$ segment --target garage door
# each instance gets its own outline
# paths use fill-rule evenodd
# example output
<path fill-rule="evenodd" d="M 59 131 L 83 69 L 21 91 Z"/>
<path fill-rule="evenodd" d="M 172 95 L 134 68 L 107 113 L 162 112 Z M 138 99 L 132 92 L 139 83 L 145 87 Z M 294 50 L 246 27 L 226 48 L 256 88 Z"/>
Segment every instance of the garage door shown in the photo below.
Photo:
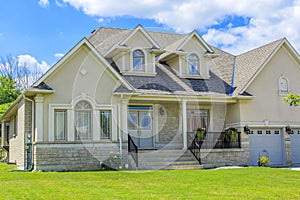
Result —
<path fill-rule="evenodd" d="M 252 130 L 250 134 L 249 133 L 250 147 L 250 165 L 257 165 L 258 158 L 262 155 L 266 155 L 269 156 L 270 160 L 270 165 L 283 165 L 284 163 L 283 139 L 283 135 L 279 129 L 277 130 L 273 130 L 275 129 L 269 130 L 264 129 L 260 130 Z"/>
<path fill-rule="evenodd" d="M 293 134 L 290 134 L 291 146 L 291 151 L 292 163 L 295 164 L 300 164 L 300 130 L 295 130 L 294 129 Z"/>

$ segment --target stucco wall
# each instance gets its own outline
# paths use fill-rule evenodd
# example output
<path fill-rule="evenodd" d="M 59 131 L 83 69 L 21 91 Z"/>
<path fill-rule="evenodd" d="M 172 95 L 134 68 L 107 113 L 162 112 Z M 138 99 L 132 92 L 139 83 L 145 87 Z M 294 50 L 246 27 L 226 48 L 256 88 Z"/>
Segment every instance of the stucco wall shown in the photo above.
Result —
<path fill-rule="evenodd" d="M 261 121 L 266 119 L 270 121 L 281 121 L 285 122 L 289 121 L 291 122 L 296 121 L 300 122 L 299 120 L 300 110 L 289 106 L 288 104 L 283 102 L 284 95 L 279 95 L 279 91 L 278 82 L 279 77 L 284 74 L 288 79 L 290 84 L 291 92 L 300 93 L 300 81 L 299 77 L 300 71 L 299 65 L 295 61 L 283 47 L 273 56 L 273 57 L 270 61 L 259 74 L 254 80 L 247 90 L 247 91 L 254 96 L 254 99 L 248 102 L 241 103 L 241 121 Z"/>
<path fill-rule="evenodd" d="M 100 106 L 104 107 L 111 106 L 116 106 L 118 99 L 112 95 L 114 90 L 120 86 L 120 83 L 115 76 L 100 59 L 97 58 L 95 54 L 91 52 L 87 46 L 83 45 L 78 50 L 55 71 L 52 75 L 47 78 L 44 82 L 55 90 L 54 94 L 44 95 L 43 118 L 43 141 L 49 141 L 49 138 L 53 138 L 53 133 L 49 133 L 49 126 L 54 126 L 50 119 L 50 105 L 58 105 L 62 109 L 73 110 L 76 98 L 77 101 L 87 99 L 93 106 Z M 74 131 L 70 128 L 68 134 L 74 134 Z M 68 120 L 72 120 L 73 116 L 67 116 Z M 98 114 L 97 116 L 93 116 L 99 118 Z M 100 131 L 95 129 L 94 131 Z M 100 124 L 98 123 L 94 125 Z"/>

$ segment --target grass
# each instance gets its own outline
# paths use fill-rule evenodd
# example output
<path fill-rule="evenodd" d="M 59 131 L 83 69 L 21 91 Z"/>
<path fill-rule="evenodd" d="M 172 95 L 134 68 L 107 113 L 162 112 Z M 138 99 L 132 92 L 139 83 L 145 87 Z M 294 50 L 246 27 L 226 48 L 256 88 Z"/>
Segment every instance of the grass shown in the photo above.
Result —
<path fill-rule="evenodd" d="M 205 170 L 157 171 L 142 171 L 134 172 L 110 171 L 88 172 L 8 172 L 13 166 L 0 163 L 0 184 L 1 190 L 0 199 L 300 199 L 300 171 L 294 171 L 286 169 L 278 169 L 253 167 L 238 169 Z"/>

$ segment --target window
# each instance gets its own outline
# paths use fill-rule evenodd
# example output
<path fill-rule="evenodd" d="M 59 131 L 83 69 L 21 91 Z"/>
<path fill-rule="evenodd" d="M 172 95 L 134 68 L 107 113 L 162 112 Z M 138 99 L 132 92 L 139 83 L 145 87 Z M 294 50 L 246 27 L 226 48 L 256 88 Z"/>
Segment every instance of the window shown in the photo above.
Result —
<path fill-rule="evenodd" d="M 111 131 L 111 111 L 100 111 L 100 118 L 101 134 L 101 139 L 110 139 Z"/>
<path fill-rule="evenodd" d="M 281 75 L 283 76 L 280 76 L 279 81 L 279 93 L 284 93 L 284 94 L 289 92 L 289 82 L 286 76 L 285 75 Z"/>
<path fill-rule="evenodd" d="M 66 140 L 66 133 L 67 115 L 66 110 L 55 110 L 55 114 L 54 118 L 55 124 L 54 123 L 55 133 L 55 140 L 58 141 L 62 141 Z"/>
<path fill-rule="evenodd" d="M 193 132 L 197 130 L 199 128 L 204 128 L 207 130 L 208 130 L 209 120 L 209 111 L 207 110 L 187 110 L 187 128 L 188 132 Z"/>
<path fill-rule="evenodd" d="M 79 101 L 75 106 L 75 135 L 77 140 L 86 140 L 91 139 L 92 115 L 92 108 L 90 104 L 86 101 Z"/>
<path fill-rule="evenodd" d="M 140 50 L 135 50 L 133 53 L 133 70 L 136 71 L 144 71 L 145 59 L 145 57 L 144 53 Z"/>
<path fill-rule="evenodd" d="M 197 75 L 201 74 L 199 72 L 199 60 L 197 55 L 195 54 L 190 54 L 188 58 L 188 62 L 189 72 L 190 75 Z"/>

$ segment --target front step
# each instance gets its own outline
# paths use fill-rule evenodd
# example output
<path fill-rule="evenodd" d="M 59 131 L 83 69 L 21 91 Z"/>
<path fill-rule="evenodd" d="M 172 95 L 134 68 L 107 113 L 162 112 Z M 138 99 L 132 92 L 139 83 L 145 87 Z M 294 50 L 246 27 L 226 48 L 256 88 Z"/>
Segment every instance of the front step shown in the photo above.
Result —
<path fill-rule="evenodd" d="M 190 150 L 166 149 L 161 149 L 159 150 L 145 150 L 139 151 L 139 167 L 137 167 L 137 170 L 147 170 L 164 169 L 168 170 L 177 169 L 203 169 L 203 168 L 189 151 Z"/>

